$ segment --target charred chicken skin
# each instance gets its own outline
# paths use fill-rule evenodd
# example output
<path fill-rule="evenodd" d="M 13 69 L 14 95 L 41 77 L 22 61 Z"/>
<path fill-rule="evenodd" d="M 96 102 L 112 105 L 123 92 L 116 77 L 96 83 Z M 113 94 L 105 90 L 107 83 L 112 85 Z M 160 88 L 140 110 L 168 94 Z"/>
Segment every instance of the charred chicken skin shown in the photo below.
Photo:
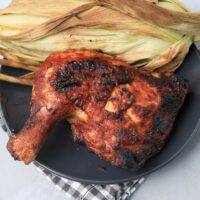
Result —
<path fill-rule="evenodd" d="M 30 116 L 25 124 L 24 128 L 17 134 L 12 136 L 6 146 L 15 159 L 22 160 L 27 164 L 34 160 L 54 124 L 65 118 L 70 122 L 74 138 L 86 144 L 88 148 L 102 158 L 107 160 L 117 166 L 136 169 L 140 167 L 151 157 L 158 153 L 165 143 L 172 129 L 177 114 L 183 103 L 188 90 L 188 83 L 182 79 L 171 73 L 158 73 L 142 70 L 135 69 L 127 64 L 102 53 L 90 50 L 71 50 L 69 51 L 56 53 L 52 55 L 42 64 L 36 77 L 32 92 L 32 96 Z"/>

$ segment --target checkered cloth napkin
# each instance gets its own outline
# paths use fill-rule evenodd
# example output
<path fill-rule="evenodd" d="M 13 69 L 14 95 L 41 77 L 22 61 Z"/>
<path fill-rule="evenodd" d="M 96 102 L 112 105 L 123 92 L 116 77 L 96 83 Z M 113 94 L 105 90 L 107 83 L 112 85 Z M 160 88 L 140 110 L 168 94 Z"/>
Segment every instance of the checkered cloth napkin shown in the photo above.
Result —
<path fill-rule="evenodd" d="M 36 163 L 35 164 L 39 170 L 47 176 L 50 181 L 54 183 L 59 190 L 63 190 L 69 200 L 128 200 L 139 187 L 143 182 L 145 178 L 142 178 L 128 182 L 119 184 L 102 185 L 90 184 L 85 184 L 73 181 L 63 178 L 57 176 L 53 174 L 47 170 L 43 168 Z"/>

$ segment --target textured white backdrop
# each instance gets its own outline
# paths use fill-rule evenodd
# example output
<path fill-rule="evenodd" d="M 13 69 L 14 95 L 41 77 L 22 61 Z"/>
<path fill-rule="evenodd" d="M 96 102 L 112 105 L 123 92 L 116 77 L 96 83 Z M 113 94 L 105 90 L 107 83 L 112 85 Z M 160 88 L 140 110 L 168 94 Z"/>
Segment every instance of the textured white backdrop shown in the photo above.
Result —
<path fill-rule="evenodd" d="M 168 165 L 157 172 L 149 176 L 147 180 L 130 200 L 187 200 L 189 199 L 194 200 L 199 199 L 200 193 L 200 144 L 200 132 L 193 140 L 179 157 Z M 51 183 L 31 165 L 29 166 L 25 166 L 19 162 L 14 162 L 6 150 L 5 147 L 8 137 L 0 127 L 0 200 L 66 200 L 65 194 L 57 190 L 52 183 Z M 196 11 L 200 11 L 200 0 L 181 0 Z M 0 8 L 2 8 L 9 4 L 12 0 L 0 0 Z"/>

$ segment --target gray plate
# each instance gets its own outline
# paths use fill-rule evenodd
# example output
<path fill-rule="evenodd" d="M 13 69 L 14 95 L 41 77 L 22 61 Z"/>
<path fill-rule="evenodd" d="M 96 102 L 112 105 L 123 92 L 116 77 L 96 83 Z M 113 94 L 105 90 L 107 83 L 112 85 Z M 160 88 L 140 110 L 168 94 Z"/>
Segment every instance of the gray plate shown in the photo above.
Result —
<path fill-rule="evenodd" d="M 183 65 L 177 73 L 181 75 L 190 81 L 190 92 L 183 107 L 178 116 L 174 128 L 168 141 L 162 151 L 154 157 L 148 161 L 146 165 L 141 169 L 137 171 L 129 171 L 113 166 L 108 162 L 100 159 L 94 154 L 87 150 L 87 149 L 84 145 L 74 142 L 72 136 L 70 126 L 64 121 L 59 123 L 52 131 L 46 142 L 35 161 L 39 164 L 57 175 L 81 182 L 103 184 L 118 183 L 127 181 L 141 177 L 151 173 L 163 166 L 178 155 L 186 145 L 194 134 L 198 131 L 200 124 L 199 120 L 200 118 L 200 58 L 196 48 L 192 47 Z M 0 86 L 1 106 L 4 129 L 8 129 L 8 133 L 11 130 L 15 132 L 19 131 L 27 118 L 29 111 L 29 105 L 31 93 L 31 88 L 2 82 Z M 9 74 L 23 74 L 25 71 L 9 69 L 2 66 L 2 72 Z M 97 169 L 100 167 L 106 167 L 106 172 L 102 172 Z"/>

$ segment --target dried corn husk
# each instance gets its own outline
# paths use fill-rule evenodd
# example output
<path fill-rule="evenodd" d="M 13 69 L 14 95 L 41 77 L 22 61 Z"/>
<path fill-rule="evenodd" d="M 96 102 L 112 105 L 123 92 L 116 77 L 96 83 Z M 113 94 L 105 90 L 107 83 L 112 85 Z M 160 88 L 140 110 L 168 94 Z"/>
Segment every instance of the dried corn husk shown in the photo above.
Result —
<path fill-rule="evenodd" d="M 91 0 L 46 0 L 40 1 L 36 0 L 32 0 L 30 5 L 29 0 L 14 0 L 9 7 L 0 11 L 0 43 L 4 48 L 0 49 L 0 53 L 4 56 L 4 63 L 18 67 L 20 65 L 30 71 L 34 71 L 32 74 L 21 78 L 27 79 L 34 78 L 35 70 L 50 54 L 56 51 L 61 51 L 69 49 L 74 49 L 85 48 L 99 50 L 114 56 L 125 61 L 134 66 L 156 71 L 174 71 L 180 66 L 189 50 L 190 46 L 194 40 L 199 40 L 200 28 L 200 13 L 193 13 L 185 6 L 177 0 Z"/>

